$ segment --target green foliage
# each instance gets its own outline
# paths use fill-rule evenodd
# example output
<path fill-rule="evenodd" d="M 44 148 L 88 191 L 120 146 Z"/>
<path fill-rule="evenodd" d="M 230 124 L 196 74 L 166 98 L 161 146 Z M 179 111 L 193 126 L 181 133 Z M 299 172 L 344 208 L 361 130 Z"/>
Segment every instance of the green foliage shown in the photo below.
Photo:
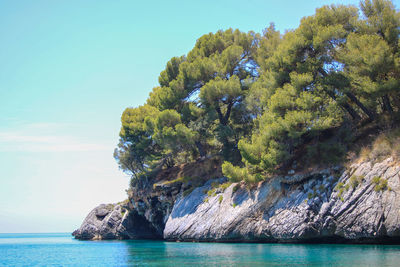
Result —
<path fill-rule="evenodd" d="M 369 122 L 383 124 L 387 129 L 395 126 L 400 112 L 400 52 L 399 48 L 400 16 L 390 0 L 365 0 L 360 3 L 360 10 L 353 6 L 335 5 L 321 7 L 312 15 L 302 19 L 298 28 L 281 35 L 272 24 L 260 34 L 230 29 L 202 35 L 187 55 L 171 58 L 159 77 L 159 86 L 154 87 L 145 105 L 135 108 L 127 108 L 122 115 L 120 141 L 114 155 L 120 167 L 138 180 L 147 179 L 161 169 L 213 155 L 221 158 L 225 161 L 221 169 L 230 182 L 244 181 L 249 185 L 264 180 L 271 174 L 288 170 L 296 160 L 303 166 L 340 163 L 344 158 L 353 139 L 353 134 L 358 127 Z M 400 139 L 385 136 L 379 139 L 369 148 L 363 151 L 364 156 L 377 160 L 389 156 L 400 156 Z M 352 177 L 349 183 L 338 188 L 340 198 L 344 191 L 358 186 L 360 179 Z"/>
<path fill-rule="evenodd" d="M 223 200 L 223 196 L 221 194 L 218 199 L 219 204 L 221 204 Z"/>
<path fill-rule="evenodd" d="M 379 184 L 381 179 L 382 178 L 378 176 L 374 176 L 372 179 L 372 182 L 375 184 Z"/>
<path fill-rule="evenodd" d="M 239 188 L 240 190 L 240 184 L 238 183 L 233 187 L 232 192 L 235 193 Z"/>
<path fill-rule="evenodd" d="M 357 188 L 358 185 L 362 183 L 365 177 L 360 175 L 352 175 L 347 183 L 340 182 L 338 183 L 337 184 L 334 189 L 337 193 L 338 191 L 337 197 L 343 201 L 343 194 L 349 190 L 350 188 L 350 186 L 353 190 Z"/>
<path fill-rule="evenodd" d="M 211 187 L 214 188 L 215 188 L 219 187 L 219 183 L 214 181 L 214 182 L 211 183 Z"/>
<path fill-rule="evenodd" d="M 153 137 L 156 143 L 160 145 L 163 149 L 165 154 L 171 153 L 173 157 L 177 157 L 178 153 L 186 153 L 187 158 L 191 153 L 196 155 L 195 144 L 197 137 L 197 133 L 191 130 L 183 124 L 181 123 L 181 119 L 179 114 L 174 110 L 168 110 L 161 111 L 158 116 L 155 123 L 155 128 Z"/>
<path fill-rule="evenodd" d="M 169 185 L 177 183 L 186 183 L 191 179 L 187 177 L 182 177 L 184 176 L 180 177 L 175 179 L 162 182 L 162 185 Z"/>
<path fill-rule="evenodd" d="M 154 142 L 152 138 L 154 123 L 154 119 L 158 114 L 158 110 L 148 105 L 144 105 L 137 108 L 127 108 L 122 115 L 121 121 L 122 125 L 120 133 L 120 141 L 117 148 L 114 152 L 114 156 L 119 164 L 120 168 L 137 178 L 139 174 L 145 172 L 147 168 L 153 161 L 158 159 L 160 155 L 160 149 Z"/>
<path fill-rule="evenodd" d="M 235 166 L 234 166 L 229 162 L 224 162 L 222 166 L 222 171 L 224 175 L 228 178 L 230 182 L 238 182 L 243 180 L 248 183 L 255 183 L 260 181 L 264 178 L 261 175 L 257 174 L 254 175 L 249 173 L 248 169 Z"/>
<path fill-rule="evenodd" d="M 274 53 L 281 42 L 281 36 L 280 32 L 275 29 L 275 25 L 271 22 L 270 26 L 263 31 L 263 36 L 262 36 L 260 41 L 260 45 L 257 51 L 257 62 L 262 70 L 267 70 L 266 61 L 268 59 L 273 56 Z"/>
<path fill-rule="evenodd" d="M 247 96 L 252 109 L 259 115 L 251 138 L 243 138 L 238 144 L 246 169 L 253 174 L 264 171 L 272 173 L 279 169 L 283 169 L 305 148 L 307 162 L 317 164 L 330 164 L 340 162 L 346 153 L 350 135 L 343 133 L 340 138 L 325 138 L 328 129 L 341 129 L 352 118 L 355 124 L 364 115 L 373 121 L 379 108 L 384 112 L 393 112 L 392 96 L 398 86 L 398 70 L 395 61 L 398 42 L 399 16 L 389 1 L 374 0 L 362 2 L 363 19 L 359 17 L 357 8 L 349 6 L 325 6 L 317 10 L 315 15 L 303 19 L 298 29 L 285 34 L 281 40 L 275 39 L 277 44 L 272 53 L 261 50 L 259 55 L 265 54 L 265 62 L 258 60 L 263 68 L 263 73 Z M 243 176 L 247 171 L 230 167 L 226 169 L 230 176 L 238 178 L 238 174 Z M 273 36 L 277 36 L 272 25 L 268 30 Z M 268 47 L 274 47 L 271 39 Z"/>
<path fill-rule="evenodd" d="M 380 184 L 375 186 L 374 189 L 376 191 L 381 191 L 387 189 L 387 180 L 381 180 L 381 183 Z"/>
<path fill-rule="evenodd" d="M 170 84 L 170 82 L 176 79 L 179 73 L 179 68 L 180 64 L 186 60 L 185 57 L 181 56 L 183 57 L 173 57 L 167 64 L 165 70 L 163 70 L 160 74 L 159 79 L 159 83 L 161 86 L 168 87 Z"/>
<path fill-rule="evenodd" d="M 362 176 L 352 175 L 349 180 L 349 182 L 353 189 L 354 189 L 364 180 L 364 176 Z"/>
<path fill-rule="evenodd" d="M 326 64 L 332 63 L 331 43 L 346 35 L 342 23 L 349 20 L 354 12 L 351 8 L 342 7 L 334 8 L 325 7 L 317 10 L 317 15 L 303 19 L 300 27 L 296 31 L 286 34 L 275 52 L 266 62 L 266 69 L 265 76 L 274 77 L 275 83 L 266 83 L 265 91 L 270 93 L 262 115 L 259 120 L 258 127 L 250 140 L 242 140 L 239 144 L 239 148 L 245 161 L 246 165 L 257 165 L 269 172 L 274 172 L 277 166 L 284 165 L 294 156 L 295 152 L 304 141 L 305 136 L 317 136 L 323 131 L 339 124 L 342 120 L 342 113 L 335 99 L 329 98 L 327 94 L 332 90 L 331 82 L 333 75 L 322 79 L 316 77 L 317 73 L 327 76 L 323 69 Z M 317 144 L 314 151 L 336 149 L 337 145 Z M 340 13 L 343 17 L 343 21 L 338 17 Z M 318 158 L 325 160 L 323 156 Z M 312 54 L 308 52 L 314 50 Z M 327 152 L 328 155 L 333 153 Z"/>
<path fill-rule="evenodd" d="M 228 179 L 232 182 L 238 182 L 244 179 L 247 174 L 247 170 L 242 168 L 233 166 L 230 162 L 224 162 L 224 164 L 222 166 L 222 170 L 224 175 L 228 177 Z"/>
<path fill-rule="evenodd" d="M 348 183 L 346 183 L 344 188 L 347 192 L 349 190 L 350 186 L 350 184 Z"/>
<path fill-rule="evenodd" d="M 222 190 L 223 191 L 224 191 L 233 183 L 229 182 L 227 182 L 222 184 L 218 187 Z"/>
<path fill-rule="evenodd" d="M 212 147 L 217 150 L 222 146 L 222 155 L 229 160 L 238 161 L 240 157 L 235 144 L 237 138 L 244 134 L 248 127 L 242 124 L 251 124 L 251 120 L 247 119 L 248 114 L 241 104 L 245 98 L 246 91 L 253 81 L 257 74 L 256 70 L 257 65 L 254 59 L 258 46 L 258 35 L 252 32 L 246 33 L 230 29 L 225 31 L 207 34 L 198 39 L 194 48 L 188 53 L 187 57 L 173 58 L 167 64 L 166 68 L 160 75 L 159 81 L 161 86 L 153 89 L 147 103 L 161 110 L 173 109 L 181 115 L 183 123 L 193 131 L 197 132 L 199 140 L 196 140 L 198 150 L 205 146 Z M 232 119 L 233 114 L 239 115 Z M 206 151 L 197 151 L 201 154 Z"/>
<path fill-rule="evenodd" d="M 385 179 L 378 176 L 374 176 L 372 180 L 372 183 L 375 184 L 374 189 L 375 192 L 379 192 L 388 189 L 388 181 Z"/>
<path fill-rule="evenodd" d="M 344 200 L 342 194 L 343 196 L 343 194 L 345 191 L 345 184 L 343 182 L 339 182 L 335 187 L 334 190 L 338 192 L 337 197 L 343 201 Z"/>
<path fill-rule="evenodd" d="M 215 79 L 210 81 L 202 87 L 200 93 L 200 97 L 203 103 L 204 103 L 215 108 L 218 108 L 220 100 L 222 103 L 226 99 L 234 99 L 238 97 L 242 94 L 241 86 L 239 78 L 235 75 L 228 80 L 221 79 L 220 77 L 216 77 Z"/>
<path fill-rule="evenodd" d="M 207 191 L 207 195 L 210 197 L 212 197 L 216 195 L 216 190 L 218 189 L 215 188 L 213 188 Z"/>

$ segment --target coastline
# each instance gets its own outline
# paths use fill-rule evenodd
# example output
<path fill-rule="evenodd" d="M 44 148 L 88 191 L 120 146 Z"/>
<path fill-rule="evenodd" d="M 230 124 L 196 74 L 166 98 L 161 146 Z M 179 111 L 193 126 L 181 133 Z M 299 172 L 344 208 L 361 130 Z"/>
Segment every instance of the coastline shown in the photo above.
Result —
<path fill-rule="evenodd" d="M 150 184 L 148 191 L 144 190 L 130 197 L 130 201 L 123 204 L 111 205 L 101 205 L 93 210 L 79 229 L 73 233 L 77 239 L 152 239 L 176 242 L 257 243 L 322 244 L 326 243 L 347 244 L 400 244 L 400 224 L 396 213 L 399 209 L 398 191 L 400 190 L 399 177 L 400 166 L 391 158 L 378 163 L 365 162 L 354 164 L 348 169 L 337 167 L 320 170 L 309 173 L 278 177 L 265 182 L 250 190 L 243 187 L 236 189 L 237 183 L 226 185 L 226 178 L 209 180 L 202 186 L 194 188 L 189 194 L 184 195 L 185 183 L 170 184 L 159 190 Z M 388 183 L 386 190 L 376 190 L 374 179 L 379 176 Z M 360 180 L 353 185 L 355 177 Z M 125 209 L 129 212 L 121 213 Z M 109 207 L 105 212 L 104 207 Z"/>

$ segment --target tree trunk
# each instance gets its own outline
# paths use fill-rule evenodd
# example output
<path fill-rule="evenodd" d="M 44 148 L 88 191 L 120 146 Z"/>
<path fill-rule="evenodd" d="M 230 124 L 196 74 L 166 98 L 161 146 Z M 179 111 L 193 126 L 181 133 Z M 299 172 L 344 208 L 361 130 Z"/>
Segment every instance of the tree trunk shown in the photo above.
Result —
<path fill-rule="evenodd" d="M 384 111 L 386 111 L 390 113 L 391 114 L 393 113 L 393 109 L 390 102 L 389 96 L 386 94 L 383 96 L 382 96 Z"/>
<path fill-rule="evenodd" d="M 234 102 L 232 101 L 233 102 L 229 102 L 228 106 L 227 104 L 227 109 L 225 114 L 222 114 L 221 108 L 218 104 L 215 109 L 218 115 L 218 116 L 220 123 L 221 124 L 225 126 L 228 124 L 229 119 L 232 107 L 233 107 Z"/>
<path fill-rule="evenodd" d="M 359 121 L 361 118 L 355 110 L 347 103 L 342 103 L 344 104 L 340 104 L 341 107 L 349 113 L 353 120 Z M 333 92 L 329 91 L 327 91 L 327 93 L 332 99 L 336 101 L 336 97 Z"/>
<path fill-rule="evenodd" d="M 350 114 L 353 119 L 353 120 L 357 121 L 361 120 L 361 118 L 358 114 L 348 103 L 345 103 L 342 105 L 345 110 Z"/>
<path fill-rule="evenodd" d="M 351 116 L 354 120 L 360 120 L 361 118 L 358 114 L 348 103 L 343 103 L 345 104 L 341 104 L 341 105 Z M 358 105 L 359 105 L 361 109 L 365 112 L 367 111 L 367 112 L 371 114 L 367 108 L 359 101 L 358 100 L 352 93 L 349 92 L 345 94 L 350 98 L 351 102 L 352 101 Z M 328 77 L 329 74 L 322 68 L 319 69 L 320 75 L 321 73 L 323 77 Z M 329 96 L 331 96 L 336 102 L 336 97 L 334 93 L 332 91 L 326 90 Z"/>
<path fill-rule="evenodd" d="M 350 93 L 352 92 L 347 92 L 346 94 L 352 102 L 353 102 L 358 106 L 359 106 L 362 111 L 368 116 L 371 121 L 373 121 L 375 118 L 375 114 L 361 103 L 354 94 Z"/>
<path fill-rule="evenodd" d="M 229 141 L 229 140 L 226 136 L 221 140 L 220 140 L 223 145 L 222 152 L 224 159 L 229 161 L 233 163 L 237 163 L 241 161 L 241 155 L 239 149 Z M 231 100 L 227 105 L 227 109 L 225 114 L 223 114 L 219 105 L 217 105 L 215 109 L 218 115 L 219 120 L 221 125 L 226 127 L 230 127 L 228 125 L 229 119 L 233 105 L 234 105 L 235 101 Z"/>
<path fill-rule="evenodd" d="M 225 125 L 227 124 L 227 121 L 225 119 L 225 117 L 224 117 L 220 108 L 218 104 L 215 109 L 218 115 L 218 116 L 220 123 L 220 124 Z"/>
<path fill-rule="evenodd" d="M 225 121 L 228 122 L 230 115 L 232 107 L 234 103 L 235 102 L 230 102 L 227 107 L 227 110 L 225 115 L 224 118 Z"/>
<path fill-rule="evenodd" d="M 195 144 L 199 152 L 201 158 L 205 157 L 206 155 L 205 150 L 204 152 L 204 148 L 200 141 L 196 141 Z"/>
<path fill-rule="evenodd" d="M 400 95 L 398 94 L 393 94 L 391 95 L 393 104 L 396 108 L 398 112 L 400 109 Z"/>

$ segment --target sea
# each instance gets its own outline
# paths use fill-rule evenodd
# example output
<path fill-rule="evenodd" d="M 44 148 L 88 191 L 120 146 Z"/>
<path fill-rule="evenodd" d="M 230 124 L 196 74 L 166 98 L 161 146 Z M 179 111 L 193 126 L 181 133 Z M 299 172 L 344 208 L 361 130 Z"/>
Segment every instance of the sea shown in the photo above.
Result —
<path fill-rule="evenodd" d="M 42 234 L 0 234 L 0 266 L 171 266 L 175 267 L 186 266 L 400 266 L 400 245 L 351 245 L 329 244 L 276 244 L 254 243 L 194 243 L 139 240 L 119 241 L 79 241 L 74 239 L 70 233 L 52 233 Z"/>

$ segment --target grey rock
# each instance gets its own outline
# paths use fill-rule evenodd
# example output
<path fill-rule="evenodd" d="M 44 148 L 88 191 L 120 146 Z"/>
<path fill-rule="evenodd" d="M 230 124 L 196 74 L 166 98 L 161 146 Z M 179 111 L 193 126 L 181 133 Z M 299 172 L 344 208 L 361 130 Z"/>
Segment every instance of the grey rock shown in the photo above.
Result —
<path fill-rule="evenodd" d="M 242 188 L 233 193 L 234 184 L 211 198 L 204 193 L 210 189 L 210 183 L 194 190 L 186 197 L 178 197 L 165 225 L 163 235 L 166 240 L 199 241 L 264 241 L 297 242 L 316 240 L 326 240 L 358 242 L 400 242 L 400 166 L 390 158 L 380 163 L 374 164 L 369 162 L 353 165 L 338 178 L 336 174 L 339 169 L 325 170 L 308 174 L 281 177 L 277 177 L 263 183 L 253 190 Z M 375 175 L 387 181 L 388 186 L 385 190 L 376 191 L 372 180 Z M 363 178 L 359 184 L 354 188 L 350 184 L 350 178 L 353 174 Z M 339 181 L 348 186 L 341 194 L 334 189 Z"/>
<path fill-rule="evenodd" d="M 161 236 L 156 233 L 155 229 L 151 228 L 147 221 L 134 210 L 127 210 L 127 207 L 119 204 L 101 204 L 90 212 L 85 219 L 79 229 L 75 230 L 72 234 L 76 239 L 85 240 L 95 240 L 118 239 L 141 239 L 139 238 L 154 239 L 161 238 Z"/>
<path fill-rule="evenodd" d="M 133 188 L 128 202 L 124 205 L 101 205 L 90 212 L 79 229 L 73 233 L 75 238 L 88 240 L 107 239 L 163 238 L 167 240 L 196 241 L 285 242 L 300 242 L 319 241 L 364 243 L 369 242 L 391 242 L 400 243 L 400 165 L 390 158 L 378 163 L 365 162 L 351 165 L 347 170 L 340 166 L 304 173 L 274 177 L 251 189 L 242 186 L 236 191 L 237 184 L 233 184 L 224 190 L 220 187 L 215 191 L 216 195 L 208 196 L 207 192 L 216 183 L 226 183 L 226 178 L 211 180 L 190 192 L 190 186 L 182 184 L 159 184 Z M 377 191 L 374 177 L 380 177 L 380 181 L 387 181 L 387 187 Z M 351 183 L 358 176 L 358 184 Z M 343 185 L 341 190 L 338 185 Z"/>

